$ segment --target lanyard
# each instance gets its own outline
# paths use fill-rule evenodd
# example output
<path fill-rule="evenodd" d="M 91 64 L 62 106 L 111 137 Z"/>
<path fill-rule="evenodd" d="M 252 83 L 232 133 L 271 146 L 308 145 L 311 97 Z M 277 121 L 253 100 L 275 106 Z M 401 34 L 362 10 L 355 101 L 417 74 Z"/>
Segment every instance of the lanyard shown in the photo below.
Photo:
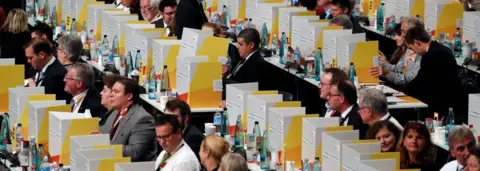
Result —
<path fill-rule="evenodd" d="M 168 153 L 167 151 L 162 157 L 162 159 L 157 170 L 158 171 L 162 169 L 166 164 L 166 161 L 171 157 L 175 155 L 177 151 L 178 152 L 184 145 L 184 143 L 182 143 L 175 151 L 166 157 L 165 157 Z"/>
<path fill-rule="evenodd" d="M 125 115 L 128 113 L 128 108 L 125 109 L 120 112 L 120 116 L 119 117 L 114 124 L 113 127 L 116 127 L 120 121 L 123 117 Z"/>

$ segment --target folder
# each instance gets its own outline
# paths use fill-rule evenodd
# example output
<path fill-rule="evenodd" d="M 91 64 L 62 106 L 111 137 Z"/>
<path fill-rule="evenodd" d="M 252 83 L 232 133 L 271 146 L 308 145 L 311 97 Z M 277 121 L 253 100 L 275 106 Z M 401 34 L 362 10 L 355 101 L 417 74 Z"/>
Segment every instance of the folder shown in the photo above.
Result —
<path fill-rule="evenodd" d="M 207 56 L 199 57 L 183 57 L 179 56 L 177 59 L 177 71 L 176 75 L 177 83 L 177 90 L 180 99 L 188 103 L 191 108 L 212 108 L 217 107 L 222 98 L 223 85 L 222 80 L 222 75 L 221 70 L 222 64 L 219 62 L 209 62 Z"/>
<path fill-rule="evenodd" d="M 347 130 L 349 131 L 345 131 L 323 132 L 322 135 L 322 170 L 337 171 L 341 170 L 342 152 L 342 145 L 352 143 L 352 140 L 359 140 L 359 130 Z"/>
<path fill-rule="evenodd" d="M 333 61 L 338 61 L 337 56 L 337 47 L 336 45 L 337 37 L 341 36 L 350 35 L 352 34 L 352 30 L 338 30 L 334 28 L 332 29 L 327 28 L 323 30 L 323 40 L 322 57 L 324 61 L 324 62 L 332 64 L 337 62 Z M 336 67 L 348 67 L 346 66 L 333 66 Z"/>
<path fill-rule="evenodd" d="M 218 58 L 228 56 L 228 52 L 230 41 L 229 39 L 212 36 L 207 36 L 203 42 L 198 42 L 200 43 L 200 47 L 195 55 L 200 56 L 208 56 L 210 61 L 215 62 L 213 61 L 218 61 Z"/>
<path fill-rule="evenodd" d="M 50 112 L 49 117 L 49 148 L 52 161 L 56 161 L 58 163 L 70 164 L 70 137 L 80 135 L 89 135 L 93 132 L 99 130 L 99 118 L 85 118 L 85 114 L 62 112 Z"/>
<path fill-rule="evenodd" d="M 247 98 L 247 106 L 248 110 L 247 119 L 247 123 L 244 123 L 244 126 L 246 126 L 247 131 L 252 132 L 255 125 L 255 122 L 259 122 L 259 126 L 262 131 L 268 128 L 268 108 L 273 107 L 274 107 L 277 102 L 282 102 L 283 98 L 283 96 L 279 94 L 275 94 L 271 95 L 248 95 Z M 299 106 L 294 106 L 297 107 L 301 107 Z"/>
<path fill-rule="evenodd" d="M 94 11 L 96 11 L 96 23 L 93 23 L 98 27 L 94 28 L 96 39 L 96 41 L 100 41 L 103 39 L 104 35 L 110 31 L 108 25 L 104 24 L 103 23 L 103 22 L 108 23 L 108 21 L 103 21 L 104 15 L 109 14 L 109 15 L 114 14 L 126 14 L 130 13 L 123 10 L 124 9 L 114 8 L 98 8 Z"/>
<path fill-rule="evenodd" d="M 187 28 L 185 27 L 183 31 L 183 36 L 182 36 L 180 49 L 179 56 L 192 56 L 196 55 L 202 44 L 208 36 L 213 36 L 213 32 L 195 29 Z"/>
<path fill-rule="evenodd" d="M 177 57 L 179 53 L 181 41 L 179 40 L 172 40 L 155 39 L 153 42 L 152 47 L 153 51 L 153 61 L 152 63 L 155 68 L 155 71 L 158 77 L 162 77 L 163 70 L 163 66 L 166 65 L 168 68 L 169 77 L 170 85 L 172 89 L 176 89 L 176 73 L 177 61 Z"/>
<path fill-rule="evenodd" d="M 278 11 L 279 24 L 278 33 L 277 35 L 279 39 L 284 31 L 287 36 L 291 35 L 290 34 L 290 30 L 291 22 L 290 18 L 292 14 L 293 15 L 299 13 L 306 13 L 306 8 L 300 7 L 280 7 Z"/>
<path fill-rule="evenodd" d="M 290 40 L 291 42 L 292 48 L 301 47 L 300 50 L 302 56 L 306 56 L 307 54 L 311 54 L 312 50 L 310 49 L 303 48 L 302 44 L 305 42 L 305 39 L 302 39 L 302 35 L 301 34 L 306 31 L 309 25 L 309 22 L 318 21 L 319 17 L 315 15 L 307 16 L 292 16 L 291 36 Z"/>
<path fill-rule="evenodd" d="M 242 123 L 246 124 L 247 112 L 247 101 L 248 95 L 250 95 L 254 93 L 252 92 L 258 91 L 258 84 L 259 83 L 255 82 L 253 83 L 249 83 L 227 84 L 226 87 L 226 105 L 229 121 L 230 130 L 234 130 L 235 125 L 237 119 L 239 115 L 242 116 Z M 235 131 L 231 131 L 229 132 L 233 132 Z"/>
<path fill-rule="evenodd" d="M 119 158 L 122 156 L 116 156 L 114 148 L 105 148 L 101 149 L 81 149 L 77 151 L 78 155 L 76 159 L 76 170 L 89 171 L 98 171 L 96 170 L 90 170 L 89 163 L 90 160 L 99 159 L 115 158 Z"/>
<path fill-rule="evenodd" d="M 316 52 L 318 48 L 323 48 L 320 46 L 320 42 L 324 40 L 319 39 L 320 36 L 323 29 L 327 27 L 329 25 L 328 21 L 324 20 L 315 20 L 317 21 L 308 22 L 308 24 L 303 28 L 301 28 L 300 35 L 300 45 L 306 54 L 306 55 L 310 54 L 314 51 Z"/>
<path fill-rule="evenodd" d="M 71 153 L 70 154 L 70 165 L 72 170 L 76 170 L 78 169 L 76 164 L 80 154 L 78 152 L 79 150 L 94 149 L 102 149 L 109 148 L 113 149 L 114 153 L 114 156 L 119 157 L 121 157 L 123 149 L 122 145 L 110 145 L 110 143 L 109 134 L 98 134 L 97 135 L 93 135 L 71 136 L 70 138 L 71 144 L 70 149 Z"/>
<path fill-rule="evenodd" d="M 0 75 L 4 75 L 4 76 L 8 75 L 9 77 L 8 79 L 4 79 L 0 84 L 0 112 L 7 112 L 9 109 L 9 103 L 8 92 L 9 88 L 14 88 L 18 86 L 22 86 L 25 82 L 24 81 L 24 74 L 25 74 L 23 65 L 6 65 L 0 64 Z"/>
<path fill-rule="evenodd" d="M 113 171 L 131 171 L 148 170 L 155 170 L 155 162 L 136 162 L 134 163 L 116 163 L 115 166 L 115 170 Z"/>
<path fill-rule="evenodd" d="M 352 50 L 351 62 L 353 62 L 355 66 L 359 84 L 360 83 L 379 83 L 379 79 L 374 77 L 370 75 L 368 70 L 372 67 L 374 66 L 373 61 L 372 59 L 377 56 L 378 56 L 378 50 L 379 48 L 378 41 L 369 41 L 365 42 L 349 43 L 349 47 L 348 51 Z"/>
<path fill-rule="evenodd" d="M 84 21 L 87 21 L 88 17 L 88 6 L 91 5 L 102 5 L 106 2 L 99 1 L 101 2 L 97 2 L 96 0 L 70 0 L 70 14 L 74 19 L 75 17 L 78 24 L 77 27 L 77 31 L 81 31 L 82 26 Z"/>
<path fill-rule="evenodd" d="M 88 5 L 87 10 L 88 10 L 87 25 L 87 31 L 94 30 L 94 33 L 97 33 L 97 25 L 99 21 L 97 20 L 102 17 L 98 17 L 97 19 L 97 14 L 100 15 L 102 10 L 104 9 L 111 8 L 115 8 L 114 4 L 90 4 L 92 5 Z M 60 20 L 59 22 L 61 22 Z"/>
<path fill-rule="evenodd" d="M 49 120 L 48 116 L 50 111 L 65 112 L 71 112 L 71 106 L 66 104 L 66 100 L 47 100 L 43 101 L 32 101 L 28 102 L 28 131 L 28 135 L 36 137 L 36 144 L 43 144 L 47 155 L 49 150 L 48 146 L 49 140 L 48 142 L 49 135 L 48 137 L 49 125 Z"/>
<path fill-rule="evenodd" d="M 301 107 L 287 107 L 283 108 L 273 107 L 269 109 L 269 115 L 270 119 L 268 121 L 268 131 L 270 146 L 274 149 L 279 151 L 280 156 L 286 155 L 287 161 L 295 161 L 296 168 L 301 167 L 302 139 L 302 130 L 297 128 L 302 127 L 302 122 L 304 118 L 317 118 L 320 116 L 317 114 L 305 114 L 305 108 Z M 284 144 L 286 144 L 286 148 L 284 148 Z M 281 162 L 285 164 L 285 161 Z"/>
<path fill-rule="evenodd" d="M 20 118 L 19 123 L 23 124 L 22 125 L 22 128 L 21 133 L 24 138 L 24 140 L 28 140 L 30 136 L 29 135 L 29 125 L 30 127 L 29 120 L 29 109 L 28 102 L 36 101 L 55 100 L 56 100 L 56 96 L 53 94 L 31 94 L 33 95 L 28 95 L 27 99 L 26 97 L 26 102 L 24 106 L 21 108 L 23 108 L 23 112 L 20 114 Z"/>
<path fill-rule="evenodd" d="M 335 117 L 327 118 L 320 117 L 318 118 L 304 118 L 302 126 L 302 159 L 306 159 L 313 160 L 318 156 L 321 164 L 322 160 L 322 142 L 321 144 L 322 136 L 321 138 L 322 132 L 339 131 L 347 130 L 351 130 L 354 128 L 351 126 L 339 126 L 339 118 Z"/>

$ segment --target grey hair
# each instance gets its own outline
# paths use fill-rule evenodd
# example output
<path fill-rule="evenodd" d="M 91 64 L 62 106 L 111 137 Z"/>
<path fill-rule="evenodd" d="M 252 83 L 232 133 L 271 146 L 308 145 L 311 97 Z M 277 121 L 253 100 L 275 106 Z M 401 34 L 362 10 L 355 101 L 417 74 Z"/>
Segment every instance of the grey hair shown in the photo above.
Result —
<path fill-rule="evenodd" d="M 383 115 L 387 113 L 388 111 L 388 102 L 386 96 L 379 90 L 372 88 L 367 88 L 365 89 L 361 89 L 359 93 L 360 94 L 359 103 L 361 107 L 371 107 L 373 111 L 377 114 L 381 114 Z"/>
<path fill-rule="evenodd" d="M 343 29 L 351 29 L 353 28 L 353 24 L 352 23 L 347 15 L 340 15 L 338 16 L 333 18 L 330 22 L 330 23 L 340 25 L 338 26 L 343 26 Z"/>
<path fill-rule="evenodd" d="M 408 16 L 404 18 L 403 18 L 402 22 L 407 22 L 408 24 L 408 29 L 418 26 L 422 27 L 423 28 L 424 28 L 424 24 L 421 20 L 414 16 Z"/>
<path fill-rule="evenodd" d="M 246 160 L 240 155 L 236 153 L 228 153 L 222 157 L 222 161 L 221 162 L 220 167 L 222 171 L 248 171 L 248 166 Z"/>
<path fill-rule="evenodd" d="M 454 143 L 452 142 L 464 141 L 462 140 L 468 139 L 472 140 L 473 143 L 477 143 L 476 142 L 475 138 L 471 130 L 465 127 L 460 127 L 453 130 L 453 131 L 449 133 L 448 138 L 450 150 L 454 148 L 452 147 Z"/>
<path fill-rule="evenodd" d="M 77 63 L 70 65 L 68 68 L 69 71 L 74 70 L 77 72 L 74 75 L 75 79 L 81 81 L 83 81 L 83 88 L 89 89 L 89 88 L 93 87 L 94 82 L 95 78 L 93 77 L 95 77 L 93 68 L 89 65 L 85 63 Z"/>
<path fill-rule="evenodd" d="M 80 38 L 80 37 L 68 34 L 66 35 L 61 36 L 58 42 L 61 46 L 62 51 L 67 54 L 67 57 L 69 61 L 74 62 L 78 61 L 80 57 L 80 54 L 83 48 L 83 44 Z"/>
<path fill-rule="evenodd" d="M 154 8 L 159 9 L 160 2 L 163 0 L 150 0 L 150 7 Z"/>

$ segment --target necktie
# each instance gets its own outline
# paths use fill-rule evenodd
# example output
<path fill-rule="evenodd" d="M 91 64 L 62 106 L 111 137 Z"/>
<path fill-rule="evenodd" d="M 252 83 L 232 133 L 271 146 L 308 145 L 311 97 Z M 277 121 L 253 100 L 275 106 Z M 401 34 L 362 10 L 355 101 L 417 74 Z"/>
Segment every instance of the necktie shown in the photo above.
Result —
<path fill-rule="evenodd" d="M 236 74 L 243 65 L 244 64 L 246 60 L 244 59 L 243 59 L 240 61 L 239 62 L 235 68 L 232 73 L 232 77 L 234 75 L 236 75 Z"/>
<path fill-rule="evenodd" d="M 41 85 L 39 85 L 43 80 L 44 76 L 44 72 L 40 72 L 42 71 L 38 72 L 38 76 L 36 81 L 35 82 L 37 86 L 37 87 Z"/>
<path fill-rule="evenodd" d="M 340 126 L 343 126 L 345 121 L 346 121 L 347 117 L 343 118 L 344 117 L 341 117 L 340 122 Z"/>
<path fill-rule="evenodd" d="M 330 117 L 333 117 L 336 111 L 337 110 L 332 110 L 330 114 Z"/>
<path fill-rule="evenodd" d="M 110 140 L 112 140 L 115 134 L 117 129 L 119 126 L 120 122 L 127 113 L 128 111 L 128 109 L 126 109 L 124 110 L 118 114 L 117 115 L 115 118 L 115 121 L 110 132 Z"/>
<path fill-rule="evenodd" d="M 73 97 L 70 103 L 72 113 L 73 112 L 75 107 L 75 101 Z"/>

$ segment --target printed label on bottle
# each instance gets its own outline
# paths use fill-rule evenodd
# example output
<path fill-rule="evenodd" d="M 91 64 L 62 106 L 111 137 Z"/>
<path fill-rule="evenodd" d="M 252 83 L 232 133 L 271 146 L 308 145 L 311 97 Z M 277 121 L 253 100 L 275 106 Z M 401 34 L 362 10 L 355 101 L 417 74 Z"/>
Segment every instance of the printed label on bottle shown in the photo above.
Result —
<path fill-rule="evenodd" d="M 23 166 L 28 166 L 29 164 L 28 156 L 23 155 L 19 155 L 19 158 L 18 156 L 20 163 L 20 165 Z"/>
<path fill-rule="evenodd" d="M 214 125 L 221 125 L 222 121 L 222 117 L 220 114 L 219 116 L 215 115 L 214 118 Z"/>

